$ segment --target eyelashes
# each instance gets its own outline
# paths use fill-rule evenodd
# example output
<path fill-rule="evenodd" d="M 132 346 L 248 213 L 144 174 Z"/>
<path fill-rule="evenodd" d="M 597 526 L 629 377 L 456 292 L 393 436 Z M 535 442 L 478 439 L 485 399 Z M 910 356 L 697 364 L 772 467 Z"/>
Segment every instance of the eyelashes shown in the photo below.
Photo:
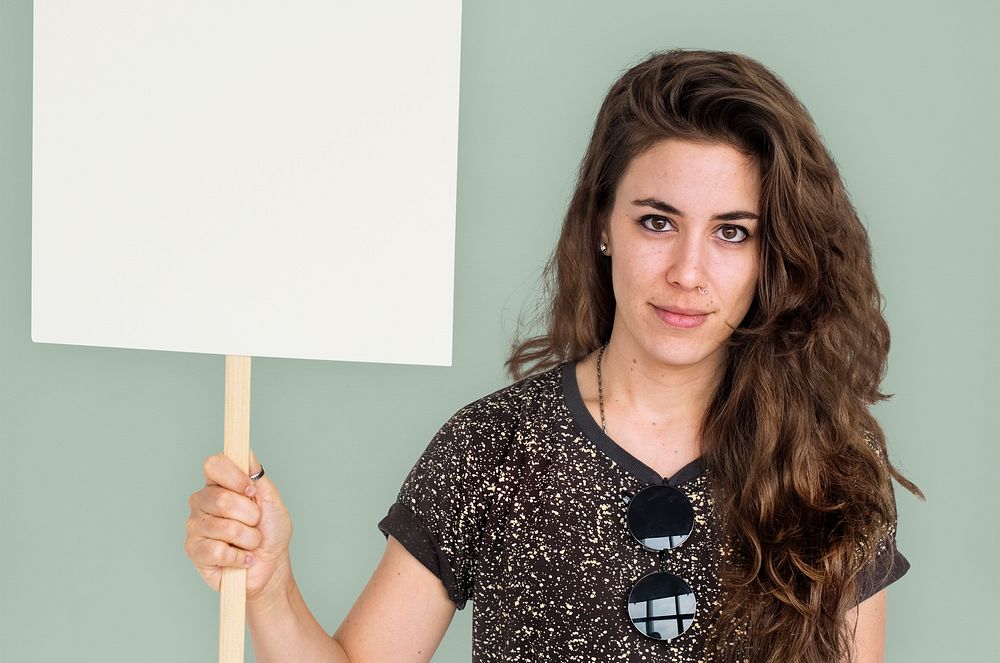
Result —
<path fill-rule="evenodd" d="M 750 237 L 749 231 L 745 228 L 741 226 L 733 224 L 727 224 L 722 226 L 716 231 L 721 239 L 729 243 L 741 243 Z M 730 232 L 735 232 L 738 237 L 730 237 L 724 236 Z M 738 235 L 742 233 L 742 237 Z"/>
<path fill-rule="evenodd" d="M 662 232 L 672 225 L 669 220 L 664 217 L 653 215 L 645 215 L 639 218 L 639 223 L 645 228 L 654 232 Z M 658 227 L 653 227 L 655 225 Z"/>
<path fill-rule="evenodd" d="M 713 234 L 725 243 L 734 244 L 739 244 L 745 242 L 751 235 L 748 229 L 743 226 L 736 224 L 728 223 L 719 226 Z M 662 234 L 668 231 L 674 227 L 672 222 L 668 218 L 657 215 L 644 215 L 638 219 L 638 223 L 645 229 L 650 232 L 657 234 Z"/>

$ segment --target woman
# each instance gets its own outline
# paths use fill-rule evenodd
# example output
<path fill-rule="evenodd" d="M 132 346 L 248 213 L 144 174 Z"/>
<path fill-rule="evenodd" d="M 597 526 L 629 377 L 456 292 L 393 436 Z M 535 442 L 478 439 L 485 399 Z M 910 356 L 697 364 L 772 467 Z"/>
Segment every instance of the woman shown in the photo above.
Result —
<path fill-rule="evenodd" d="M 517 383 L 463 407 L 443 426 L 412 470 L 380 528 L 387 537 L 386 555 L 333 638 L 316 623 L 295 586 L 287 551 L 291 524 L 271 479 L 251 480 L 221 455 L 205 462 L 206 487 L 192 495 L 186 550 L 209 585 L 218 588 L 222 566 L 248 566 L 248 620 L 258 661 L 428 661 L 457 609 L 474 597 L 474 660 L 797 661 L 882 661 L 886 587 L 909 567 L 894 545 L 895 513 L 891 477 L 920 494 L 887 460 L 883 433 L 867 408 L 879 399 L 889 342 L 865 232 L 807 112 L 775 75 L 751 59 L 728 53 L 670 50 L 635 66 L 612 86 L 601 109 L 548 274 L 553 288 L 547 333 L 516 346 L 506 365 Z"/>

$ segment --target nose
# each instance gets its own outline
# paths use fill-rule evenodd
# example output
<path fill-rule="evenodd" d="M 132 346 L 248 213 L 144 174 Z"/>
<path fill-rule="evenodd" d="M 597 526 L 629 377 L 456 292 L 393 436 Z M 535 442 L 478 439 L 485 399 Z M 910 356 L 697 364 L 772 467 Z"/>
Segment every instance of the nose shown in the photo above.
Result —
<path fill-rule="evenodd" d="M 685 290 L 692 290 L 704 285 L 707 280 L 706 268 L 707 252 L 710 248 L 697 233 L 685 233 L 678 236 L 672 247 L 668 260 L 666 276 L 669 282 Z"/>

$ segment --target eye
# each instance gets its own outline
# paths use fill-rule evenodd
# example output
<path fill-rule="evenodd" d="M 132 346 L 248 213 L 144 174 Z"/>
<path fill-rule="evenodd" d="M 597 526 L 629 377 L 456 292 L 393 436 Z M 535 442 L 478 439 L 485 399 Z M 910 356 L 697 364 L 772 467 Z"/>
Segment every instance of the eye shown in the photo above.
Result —
<path fill-rule="evenodd" d="M 749 238 L 749 232 L 741 226 L 735 225 L 725 225 L 720 227 L 716 235 L 721 239 L 726 242 L 735 244 L 744 242 L 745 240 Z"/>
<path fill-rule="evenodd" d="M 672 225 L 670 221 L 664 217 L 655 215 L 645 215 L 638 220 L 640 224 L 647 229 L 656 232 L 662 232 L 669 229 Z"/>

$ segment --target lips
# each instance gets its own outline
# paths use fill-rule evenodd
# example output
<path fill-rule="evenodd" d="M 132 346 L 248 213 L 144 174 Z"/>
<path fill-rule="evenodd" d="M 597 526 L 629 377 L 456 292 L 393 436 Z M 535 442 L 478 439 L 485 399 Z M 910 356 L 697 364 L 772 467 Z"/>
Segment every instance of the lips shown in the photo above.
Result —
<path fill-rule="evenodd" d="M 710 312 L 676 307 L 672 307 L 668 309 L 664 309 L 654 306 L 654 308 L 659 318 L 672 327 L 686 329 L 693 328 L 701 325 L 707 318 Z"/>
<path fill-rule="evenodd" d="M 707 315 L 711 312 L 702 310 L 681 308 L 681 307 L 672 306 L 666 308 L 656 307 L 660 310 L 666 311 L 680 315 L 691 316 Z"/>

